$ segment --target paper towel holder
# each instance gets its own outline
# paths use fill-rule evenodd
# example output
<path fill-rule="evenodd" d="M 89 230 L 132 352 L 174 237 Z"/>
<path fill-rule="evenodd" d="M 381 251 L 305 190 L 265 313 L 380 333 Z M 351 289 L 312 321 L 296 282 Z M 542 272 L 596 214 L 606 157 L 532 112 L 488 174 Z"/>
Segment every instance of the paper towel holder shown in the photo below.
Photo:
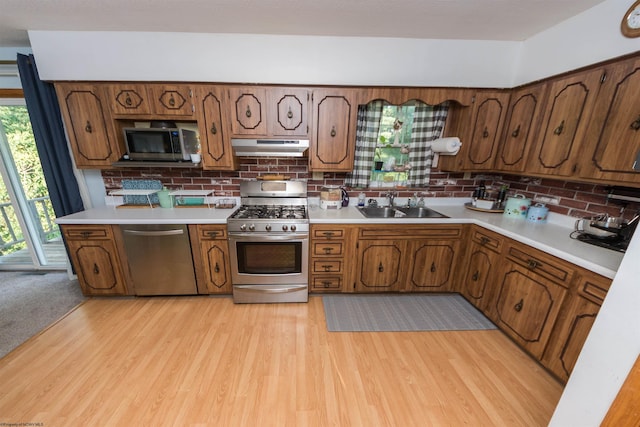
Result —
<path fill-rule="evenodd" d="M 432 167 L 437 167 L 438 165 L 440 155 L 454 156 L 458 154 L 459 151 L 462 144 L 459 139 L 460 138 L 454 137 L 450 138 L 440 138 L 433 141 L 432 140 L 432 144 L 440 140 L 451 139 L 455 147 L 455 151 L 437 151 L 432 149 L 433 156 L 432 163 Z"/>

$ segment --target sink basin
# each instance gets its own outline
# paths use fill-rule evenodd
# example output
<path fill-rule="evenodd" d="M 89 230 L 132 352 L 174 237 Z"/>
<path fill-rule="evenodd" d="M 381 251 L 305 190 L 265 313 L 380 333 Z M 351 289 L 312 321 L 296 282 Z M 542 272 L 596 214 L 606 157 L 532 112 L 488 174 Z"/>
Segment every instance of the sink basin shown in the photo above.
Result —
<path fill-rule="evenodd" d="M 414 218 L 446 218 L 448 217 L 429 208 L 423 207 L 408 208 L 404 207 L 393 208 L 389 207 L 358 207 L 358 209 L 366 218 Z"/>

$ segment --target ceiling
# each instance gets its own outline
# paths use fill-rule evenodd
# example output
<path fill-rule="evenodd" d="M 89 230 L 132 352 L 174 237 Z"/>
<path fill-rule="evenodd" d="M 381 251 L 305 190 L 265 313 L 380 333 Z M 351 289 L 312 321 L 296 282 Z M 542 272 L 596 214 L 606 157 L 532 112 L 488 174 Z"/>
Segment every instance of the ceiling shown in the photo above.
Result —
<path fill-rule="evenodd" d="M 311 0 L 57 0 L 0 0 L 0 47 L 30 47 L 27 30 L 60 31 L 128 31 L 267 34 L 418 38 L 423 39 L 452 39 L 522 41 L 606 0 Z"/>

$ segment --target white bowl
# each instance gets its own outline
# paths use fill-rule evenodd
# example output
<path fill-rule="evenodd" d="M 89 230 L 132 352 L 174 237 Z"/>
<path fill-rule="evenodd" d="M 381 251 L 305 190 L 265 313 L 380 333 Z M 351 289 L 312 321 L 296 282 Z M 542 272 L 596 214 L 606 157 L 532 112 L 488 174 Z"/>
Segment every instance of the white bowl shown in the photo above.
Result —
<path fill-rule="evenodd" d="M 490 210 L 493 209 L 495 202 L 494 200 L 493 200 L 480 199 L 476 200 L 476 207 L 482 209 Z"/>

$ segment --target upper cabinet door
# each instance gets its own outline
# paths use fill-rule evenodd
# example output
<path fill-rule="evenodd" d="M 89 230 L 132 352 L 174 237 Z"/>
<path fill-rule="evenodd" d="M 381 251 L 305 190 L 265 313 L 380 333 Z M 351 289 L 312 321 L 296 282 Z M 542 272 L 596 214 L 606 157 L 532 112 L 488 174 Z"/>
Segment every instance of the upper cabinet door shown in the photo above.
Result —
<path fill-rule="evenodd" d="M 539 135 L 533 148 L 531 158 L 527 165 L 527 172 L 546 175 L 571 176 L 575 174 L 584 155 L 580 150 L 593 109 L 603 73 L 603 69 L 597 69 L 576 74 L 552 82 L 549 88 L 549 94 Z"/>
<path fill-rule="evenodd" d="M 142 84 L 114 84 L 112 85 L 106 85 L 105 89 L 106 99 L 110 106 L 112 115 L 117 116 L 142 115 L 151 114 L 151 104 L 147 94 L 146 85 Z"/>
<path fill-rule="evenodd" d="M 589 154 L 593 155 L 581 176 L 587 178 L 623 183 L 640 183 L 640 59 L 636 58 L 612 65 L 608 70 L 608 74 L 598 96 L 595 112 L 591 119 L 587 139 Z"/>
<path fill-rule="evenodd" d="M 268 88 L 267 91 L 269 114 L 269 134 L 275 136 L 301 136 L 308 137 L 309 131 L 308 120 L 309 98 L 310 100 L 309 91 L 305 89 L 273 88 Z"/>
<path fill-rule="evenodd" d="M 154 113 L 158 115 L 167 116 L 194 116 L 194 107 L 192 98 L 193 94 L 190 86 L 180 85 L 153 84 L 148 86 L 150 96 L 151 96 Z"/>
<path fill-rule="evenodd" d="M 75 163 L 78 168 L 110 168 L 113 162 L 119 160 L 122 155 L 123 148 L 119 146 L 114 135 L 113 122 L 99 86 L 88 84 L 56 84 L 56 89 L 70 144 L 74 155 Z"/>
<path fill-rule="evenodd" d="M 493 169 L 501 132 L 508 106 L 510 94 L 507 92 L 477 92 L 473 108 L 471 122 L 471 131 L 466 141 L 462 140 L 464 150 L 461 149 L 463 156 L 462 170 L 482 170 Z"/>
<path fill-rule="evenodd" d="M 509 109 L 502 134 L 501 142 L 496 159 L 495 167 L 499 170 L 510 171 L 524 171 L 526 164 L 527 156 L 535 137 L 538 127 L 542 109 L 545 86 L 541 84 L 519 90 L 512 94 Z"/>
<path fill-rule="evenodd" d="M 201 147 L 202 163 L 203 169 L 224 170 L 232 170 L 236 167 L 230 141 L 223 117 L 223 113 L 225 110 L 225 103 L 224 88 L 213 86 L 204 86 L 196 89 L 195 95 L 198 114 L 198 122 Z"/>
<path fill-rule="evenodd" d="M 357 102 L 357 90 L 339 89 L 334 90 L 327 89 L 313 91 L 313 128 L 309 153 L 310 170 L 315 171 L 351 171 L 353 166 L 355 147 L 355 136 L 358 104 Z"/>
<path fill-rule="evenodd" d="M 258 87 L 244 87 L 240 88 L 230 88 L 229 90 L 231 131 L 233 135 L 243 135 L 266 136 L 267 132 L 266 103 L 266 93 L 264 88 Z"/>

